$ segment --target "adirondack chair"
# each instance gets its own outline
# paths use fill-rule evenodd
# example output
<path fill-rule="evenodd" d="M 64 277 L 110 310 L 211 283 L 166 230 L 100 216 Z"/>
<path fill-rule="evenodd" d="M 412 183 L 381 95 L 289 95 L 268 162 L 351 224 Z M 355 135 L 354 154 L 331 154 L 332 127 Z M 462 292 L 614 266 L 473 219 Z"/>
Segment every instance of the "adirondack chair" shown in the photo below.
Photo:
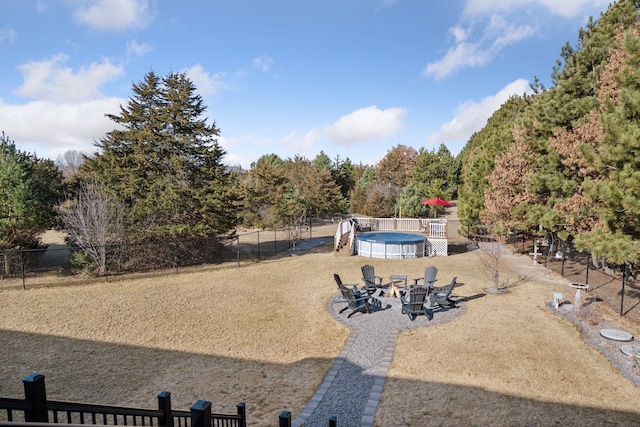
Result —
<path fill-rule="evenodd" d="M 343 297 L 347 301 L 347 306 L 342 309 L 339 313 L 341 313 L 349 309 L 352 311 L 348 314 L 347 318 L 349 318 L 354 314 L 360 312 L 365 313 L 371 313 L 371 308 L 370 306 L 372 297 L 367 294 L 362 295 L 359 291 L 355 291 L 352 289 L 342 286 L 344 287 L 338 287 Z"/>
<path fill-rule="evenodd" d="M 438 269 L 434 266 L 430 266 L 425 269 L 424 277 L 420 278 L 413 279 L 414 281 L 414 286 L 418 286 L 418 282 L 422 280 L 424 281 L 423 286 L 428 287 L 432 287 L 435 281 L 437 281 L 436 277 L 437 275 Z"/>
<path fill-rule="evenodd" d="M 343 284 L 343 283 L 339 275 L 334 273 L 334 279 L 339 289 L 344 288 L 350 287 L 355 291 L 356 291 L 360 292 L 356 284 Z"/>
<path fill-rule="evenodd" d="M 374 267 L 370 265 L 365 265 L 361 267 L 362 279 L 365 285 L 365 289 L 369 295 L 373 295 L 377 289 L 382 288 L 382 277 L 376 276 L 374 271 Z"/>
<path fill-rule="evenodd" d="M 458 300 L 451 297 L 451 293 L 456 284 L 457 276 L 454 276 L 449 285 L 438 287 L 433 287 L 430 296 L 430 306 L 434 306 L 436 304 L 443 307 L 450 307 L 457 308 L 457 304 Z"/>
<path fill-rule="evenodd" d="M 402 314 L 408 314 L 409 318 L 413 321 L 419 314 L 423 314 L 427 316 L 430 321 L 433 316 L 431 309 L 424 306 L 425 300 L 430 291 L 430 287 L 418 286 L 414 286 L 408 293 L 408 298 L 405 296 L 401 297 L 402 309 Z"/>

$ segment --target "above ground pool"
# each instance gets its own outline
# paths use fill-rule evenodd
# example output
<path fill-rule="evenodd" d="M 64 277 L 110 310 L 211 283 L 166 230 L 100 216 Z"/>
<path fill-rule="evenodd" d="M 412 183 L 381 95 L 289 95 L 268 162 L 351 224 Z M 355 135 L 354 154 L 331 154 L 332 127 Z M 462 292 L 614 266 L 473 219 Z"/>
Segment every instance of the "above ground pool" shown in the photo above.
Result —
<path fill-rule="evenodd" d="M 357 234 L 355 238 L 356 253 L 360 256 L 372 258 L 397 259 L 424 257 L 426 237 L 420 235 L 407 233 L 395 232 L 373 232 Z"/>

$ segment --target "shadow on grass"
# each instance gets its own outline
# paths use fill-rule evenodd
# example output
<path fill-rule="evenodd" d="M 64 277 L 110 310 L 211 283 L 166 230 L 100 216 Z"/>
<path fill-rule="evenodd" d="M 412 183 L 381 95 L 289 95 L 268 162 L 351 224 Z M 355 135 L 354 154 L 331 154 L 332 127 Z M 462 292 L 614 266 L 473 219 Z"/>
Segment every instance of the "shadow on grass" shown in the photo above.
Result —
<path fill-rule="evenodd" d="M 200 354 L 7 330 L 0 330 L 0 396 L 23 398 L 22 379 L 33 371 L 46 375 L 48 399 L 102 404 L 156 408 L 156 395 L 163 390 L 171 391 L 174 409 L 186 410 L 197 398 L 213 401 L 213 412 L 234 413 L 236 402 L 246 402 L 249 425 L 275 425 L 282 409 L 291 410 L 295 418 L 307 403 L 297 408 L 292 407 L 295 396 L 312 396 L 333 363 L 333 359 L 309 358 L 286 364 Z M 546 402 L 493 392 L 482 388 L 442 383 L 424 382 L 398 378 L 388 378 L 378 410 L 381 421 L 395 419 L 394 425 L 421 425 L 427 418 L 432 425 L 452 423 L 458 424 L 539 425 L 559 424 L 574 425 L 630 425 L 638 421 L 639 414 L 593 407 Z M 396 401 L 408 402 L 402 395 L 389 395 L 393 389 L 421 396 L 420 406 L 400 407 Z M 360 367 L 345 362 L 347 369 L 363 375 Z M 338 417 L 339 425 L 350 425 L 354 421 Z M 337 414 L 323 413 L 321 417 L 327 417 Z M 320 411 L 333 412 L 320 406 Z"/>

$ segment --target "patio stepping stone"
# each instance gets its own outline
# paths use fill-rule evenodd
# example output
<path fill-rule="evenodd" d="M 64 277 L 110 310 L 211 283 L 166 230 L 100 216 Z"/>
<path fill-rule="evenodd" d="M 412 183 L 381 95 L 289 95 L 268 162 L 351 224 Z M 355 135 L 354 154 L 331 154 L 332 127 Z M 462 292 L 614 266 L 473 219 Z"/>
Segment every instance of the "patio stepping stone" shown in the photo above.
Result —
<path fill-rule="evenodd" d="M 611 340 L 620 341 L 624 342 L 633 340 L 633 335 L 628 332 L 616 329 L 603 329 L 599 332 L 603 337 Z"/>

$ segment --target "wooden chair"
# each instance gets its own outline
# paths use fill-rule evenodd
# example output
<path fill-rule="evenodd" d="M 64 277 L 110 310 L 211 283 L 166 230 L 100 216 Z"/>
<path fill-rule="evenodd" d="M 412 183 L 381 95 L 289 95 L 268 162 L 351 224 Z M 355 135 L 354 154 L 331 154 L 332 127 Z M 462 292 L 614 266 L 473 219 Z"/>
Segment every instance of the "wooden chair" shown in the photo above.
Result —
<path fill-rule="evenodd" d="M 432 307 L 436 304 L 443 307 L 450 307 L 457 308 L 457 304 L 458 300 L 451 297 L 451 293 L 456 284 L 457 276 L 454 276 L 449 285 L 441 287 L 433 287 L 430 297 L 430 306 Z"/>
<path fill-rule="evenodd" d="M 382 287 L 382 277 L 376 276 L 374 271 L 374 267 L 370 265 L 365 265 L 361 267 L 362 276 L 365 286 L 364 288 L 367 292 L 370 295 L 374 294 L 376 290 Z"/>
<path fill-rule="evenodd" d="M 436 277 L 437 275 L 438 269 L 434 266 L 430 266 L 425 269 L 424 277 L 420 278 L 413 279 L 414 281 L 414 285 L 412 286 L 418 286 L 418 282 L 423 279 L 423 286 L 428 287 L 432 287 L 435 281 L 437 281 Z"/>
<path fill-rule="evenodd" d="M 342 287 L 338 287 L 343 297 L 347 302 L 347 306 L 342 309 L 339 313 L 341 313 L 351 308 L 351 311 L 346 318 L 350 318 L 354 314 L 358 312 L 367 313 L 371 313 L 371 296 L 367 294 L 363 295 L 359 291 L 355 291 L 352 289 L 344 286 Z"/>
<path fill-rule="evenodd" d="M 358 288 L 356 284 L 349 284 L 347 285 L 343 284 L 343 283 L 339 275 L 334 273 L 334 279 L 339 289 L 344 288 L 351 287 L 354 291 L 358 291 L 359 292 Z"/>
<path fill-rule="evenodd" d="M 433 316 L 432 311 L 424 306 L 425 301 L 430 292 L 430 287 L 414 286 L 408 293 L 408 300 L 405 296 L 401 297 L 402 309 L 403 314 L 407 313 L 412 322 L 419 314 L 423 314 L 427 316 L 430 321 Z"/>

